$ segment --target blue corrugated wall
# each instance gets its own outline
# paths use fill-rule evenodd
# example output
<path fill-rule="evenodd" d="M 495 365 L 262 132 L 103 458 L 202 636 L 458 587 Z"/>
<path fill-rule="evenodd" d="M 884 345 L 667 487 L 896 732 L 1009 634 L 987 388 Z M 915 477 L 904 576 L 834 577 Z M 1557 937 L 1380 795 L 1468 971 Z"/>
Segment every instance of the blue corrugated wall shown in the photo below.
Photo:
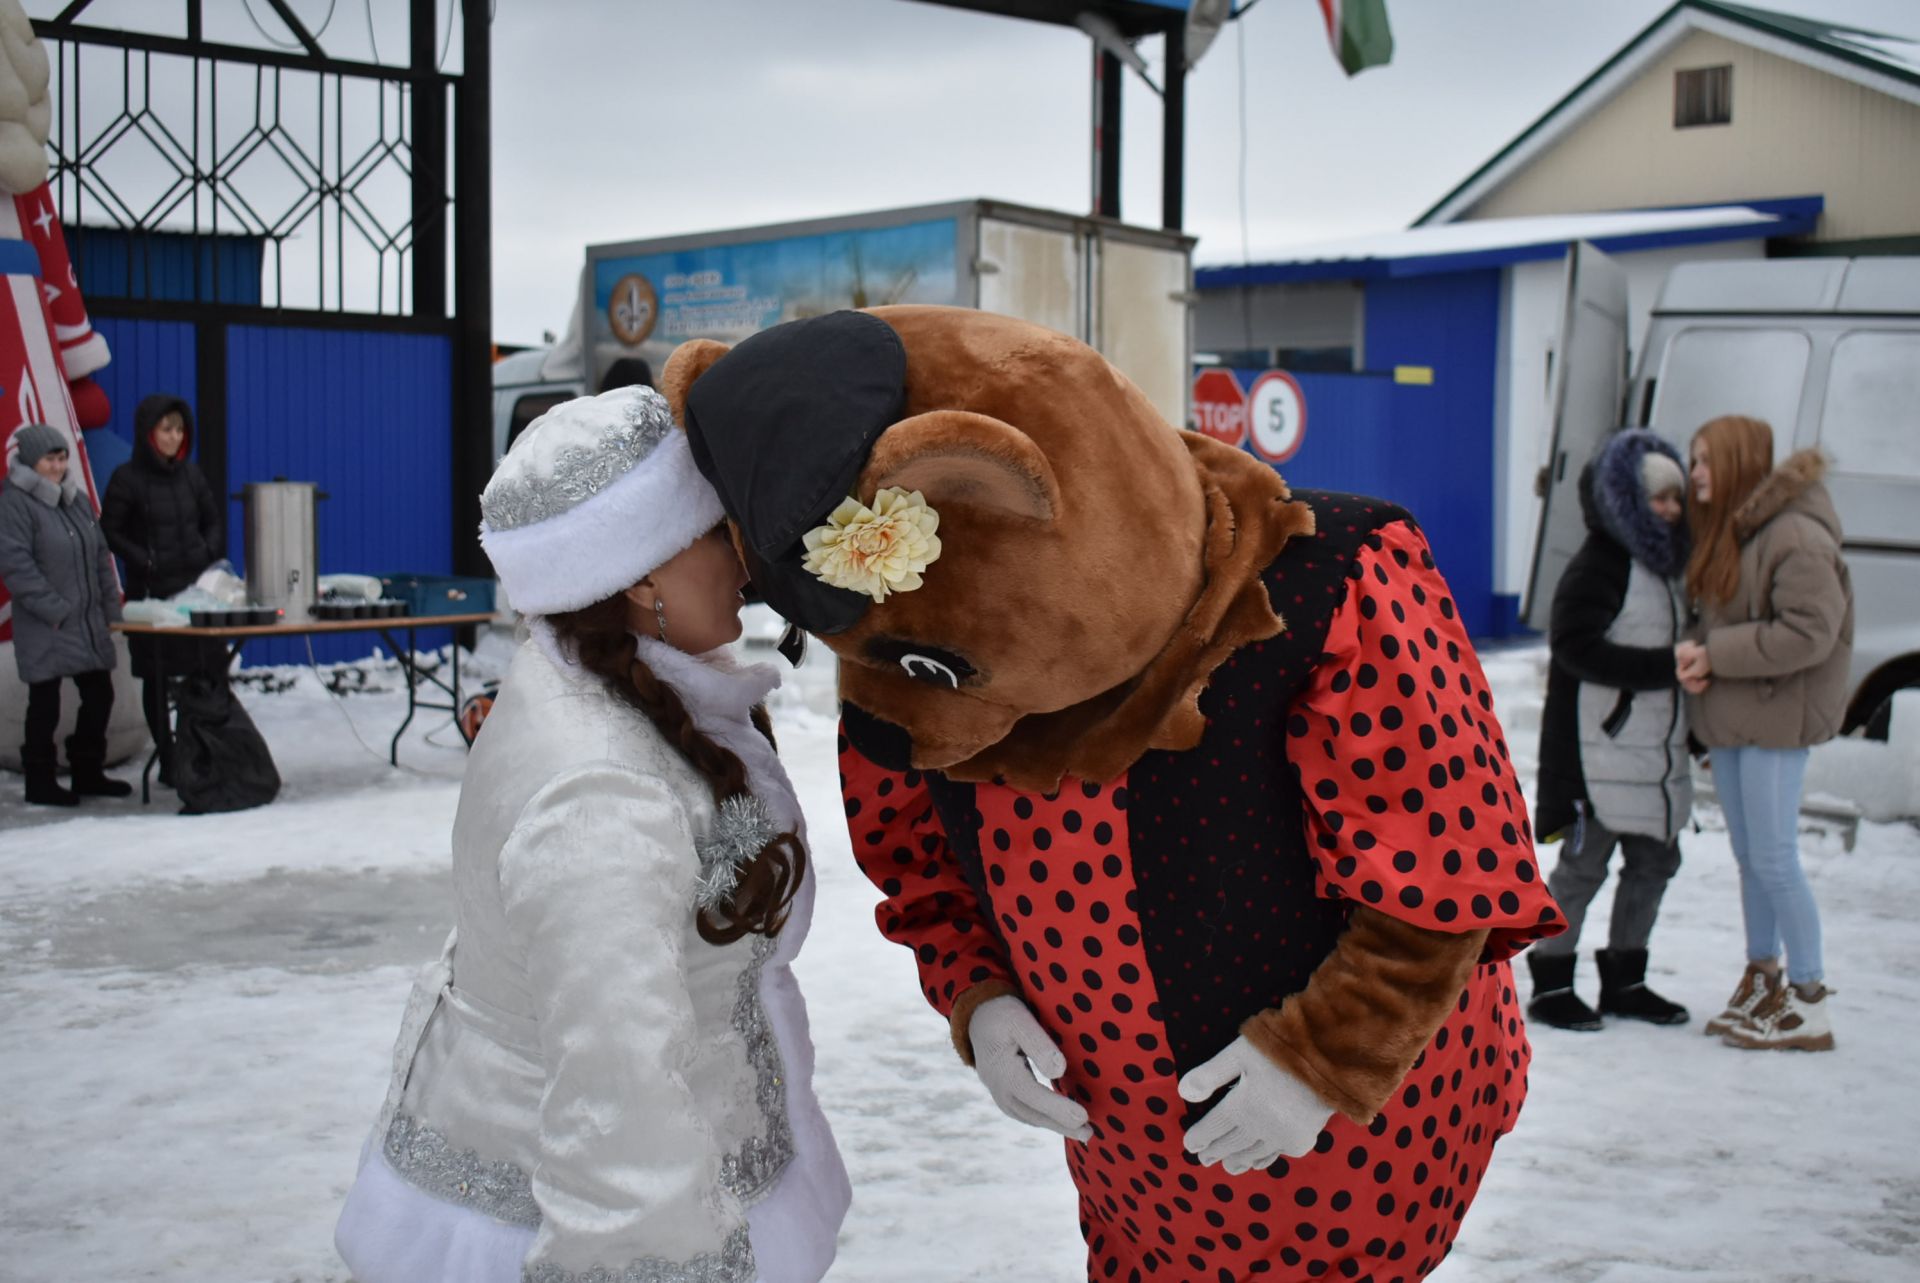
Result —
<path fill-rule="evenodd" d="M 439 335 L 235 326 L 228 330 L 228 489 L 237 494 L 247 482 L 284 479 L 313 482 L 329 496 L 318 505 L 318 552 L 320 573 L 452 572 L 450 422 L 451 342 Z M 323 661 L 363 657 L 379 642 L 375 634 L 314 637 L 314 654 Z M 298 640 L 249 644 L 244 656 L 252 664 L 305 663 L 307 648 Z M 229 503 L 230 548 L 244 574 L 241 504 Z M 449 632 L 421 636 L 421 646 L 445 644 Z"/>
<path fill-rule="evenodd" d="M 1292 485 L 1370 494 L 1401 505 L 1418 519 L 1470 631 L 1477 636 L 1506 634 L 1509 614 L 1493 597 L 1494 386 L 1498 314 L 1498 272 L 1484 271 L 1366 283 L 1366 365 L 1377 374 L 1294 374 L 1306 402 L 1306 431 L 1298 452 L 1279 468 Z M 1427 386 L 1395 382 L 1390 371 L 1399 364 L 1432 367 L 1435 381 Z M 1245 391 L 1261 371 L 1236 370 L 1234 375 Z"/>
<path fill-rule="evenodd" d="M 112 416 L 108 426 L 131 450 L 133 411 L 142 397 L 157 392 L 175 393 L 192 404 L 197 404 L 195 327 L 192 323 L 95 317 L 94 328 L 105 338 L 112 356 L 109 364 L 92 375 L 110 399 Z M 194 441 L 194 452 L 197 458 L 199 442 Z M 107 477 L 97 478 L 104 487 Z"/>
<path fill-rule="evenodd" d="M 1495 459 L 1495 397 L 1499 324 L 1500 271 L 1485 270 L 1368 281 L 1365 294 L 1365 357 L 1369 369 L 1387 370 L 1404 365 L 1431 367 L 1435 376 L 1431 387 L 1404 386 L 1406 392 L 1425 394 L 1403 400 L 1406 412 L 1397 417 L 1393 449 L 1420 460 L 1421 484 L 1393 497 L 1418 517 L 1474 636 L 1507 635 L 1511 621 L 1493 598 Z"/>
<path fill-rule="evenodd" d="M 129 232 L 121 229 L 75 226 L 64 229 L 72 263 L 88 297 L 213 302 L 255 306 L 261 303 L 264 240 L 260 237 L 205 233 Z"/>

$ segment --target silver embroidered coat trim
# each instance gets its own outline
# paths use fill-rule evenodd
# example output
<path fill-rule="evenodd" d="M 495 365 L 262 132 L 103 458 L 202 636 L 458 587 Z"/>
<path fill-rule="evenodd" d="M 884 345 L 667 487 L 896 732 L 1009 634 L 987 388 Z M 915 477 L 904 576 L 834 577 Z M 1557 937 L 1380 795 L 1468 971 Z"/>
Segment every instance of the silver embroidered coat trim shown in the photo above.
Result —
<path fill-rule="evenodd" d="M 566 447 L 556 453 L 550 477 L 500 478 L 488 486 L 480 499 L 485 523 L 491 531 L 505 531 L 543 521 L 571 509 L 604 490 L 644 461 L 675 427 L 665 399 L 655 394 L 636 397 L 628 406 L 620 422 L 605 430 L 593 445 Z"/>
<path fill-rule="evenodd" d="M 741 1036 L 756 1077 L 756 1098 L 764 1123 L 764 1131 L 721 1159 L 720 1181 L 745 1206 L 762 1199 L 794 1156 L 794 1145 L 787 1106 L 784 1066 L 774 1032 L 760 998 L 759 981 L 766 961 L 778 944 L 772 937 L 754 935 L 752 959 L 738 980 L 731 1022 Z M 536 1229 L 542 1221 L 527 1172 L 508 1160 L 487 1160 L 471 1149 L 459 1149 L 445 1135 L 408 1114 L 397 1112 L 383 1142 L 383 1155 L 397 1174 L 432 1195 L 510 1224 Z M 679 1276 L 638 1274 L 630 1277 L 676 1283 Z M 625 1281 L 631 1276 L 610 1274 L 603 1277 Z M 704 1280 L 706 1275 L 688 1274 L 688 1280 Z"/>
<path fill-rule="evenodd" d="M 703 910 L 716 909 L 728 903 L 738 886 L 740 869 L 778 835 L 779 831 L 763 802 L 752 793 L 738 793 L 723 799 L 719 804 L 708 837 L 697 845 L 696 851 L 701 871 L 696 887 L 696 905 Z"/>
<path fill-rule="evenodd" d="M 787 1103 L 784 1067 L 778 1044 L 760 998 L 759 981 L 766 961 L 776 947 L 776 939 L 755 934 L 753 957 L 739 979 L 731 1022 L 744 1039 L 749 1060 L 756 1073 L 756 1097 L 765 1125 L 762 1135 L 748 1139 L 737 1152 L 722 1158 L 721 1179 L 723 1185 L 746 1205 L 764 1196 L 795 1154 Z"/>
<path fill-rule="evenodd" d="M 523 1270 L 523 1283 L 749 1283 L 756 1275 L 756 1266 L 747 1229 L 743 1228 L 732 1232 L 719 1253 L 704 1253 L 685 1262 L 673 1262 L 651 1257 L 636 1259 L 619 1271 L 597 1266 L 585 1271 L 570 1271 L 548 1262 Z"/>
<path fill-rule="evenodd" d="M 397 1112 L 384 1139 L 382 1153 L 393 1170 L 414 1185 L 443 1200 L 476 1210 L 502 1222 L 537 1229 L 541 1218 L 528 1175 L 512 1161 L 485 1159 L 471 1149 L 458 1149 L 443 1134 L 407 1114 Z"/>

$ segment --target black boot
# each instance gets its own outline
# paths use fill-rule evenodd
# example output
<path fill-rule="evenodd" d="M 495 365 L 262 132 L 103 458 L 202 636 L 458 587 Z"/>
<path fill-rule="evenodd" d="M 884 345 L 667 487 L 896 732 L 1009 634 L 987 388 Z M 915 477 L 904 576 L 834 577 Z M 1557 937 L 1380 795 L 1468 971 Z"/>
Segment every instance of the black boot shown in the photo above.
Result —
<path fill-rule="evenodd" d="M 1572 981 L 1578 955 L 1550 955 L 1531 950 L 1526 956 L 1533 982 L 1533 996 L 1526 1009 L 1528 1018 L 1558 1028 L 1583 1031 L 1599 1030 L 1604 1026 L 1600 1016 L 1575 993 Z"/>
<path fill-rule="evenodd" d="M 1603 1013 L 1665 1025 L 1685 1024 L 1689 1019 L 1689 1013 L 1684 1007 L 1668 1000 L 1649 988 L 1644 982 L 1649 952 L 1643 950 L 1598 950 L 1596 955 L 1601 977 L 1600 1009 Z"/>
<path fill-rule="evenodd" d="M 57 761 L 49 747 L 37 750 L 23 745 L 22 755 L 25 778 L 25 801 L 30 804 L 69 807 L 78 806 L 78 795 L 60 786 L 57 776 Z"/>
<path fill-rule="evenodd" d="M 91 796 L 121 798 L 131 796 L 132 784 L 105 775 L 103 758 L 74 753 L 69 745 L 69 759 L 72 766 L 71 789 L 75 795 L 83 797 Z"/>

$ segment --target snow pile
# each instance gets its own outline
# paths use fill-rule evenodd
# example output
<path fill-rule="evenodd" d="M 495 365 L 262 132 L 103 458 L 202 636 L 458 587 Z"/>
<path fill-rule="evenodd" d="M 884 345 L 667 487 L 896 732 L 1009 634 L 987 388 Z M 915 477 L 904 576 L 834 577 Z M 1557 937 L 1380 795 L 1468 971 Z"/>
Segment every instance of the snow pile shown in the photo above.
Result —
<path fill-rule="evenodd" d="M 1884 742 L 1858 737 L 1840 738 L 1814 749 L 1809 762 L 1806 787 L 1809 793 L 1844 798 L 1870 820 L 1920 819 L 1920 689 L 1909 689 L 1895 694 L 1888 739 Z"/>
<path fill-rule="evenodd" d="M 436 954 L 447 924 L 448 835 L 465 753 L 443 714 L 423 714 L 402 740 L 399 771 L 385 757 L 405 696 L 373 680 L 338 698 L 310 673 L 290 668 L 242 694 L 287 783 L 274 806 L 233 816 L 177 817 L 169 805 L 90 801 L 79 814 L 29 810 L 0 778 L 0 1073 L 10 1105 L 0 1112 L 0 1278 L 346 1283 L 330 1243 L 333 1222 L 385 1084 L 393 1038 L 414 967 Z M 1685 1028 L 1614 1025 L 1594 1035 L 1535 1028 L 1531 1095 L 1516 1132 L 1504 1140 L 1438 1283 L 1913 1283 L 1919 1230 L 1920 1034 L 1908 1020 L 1920 886 L 1920 829 L 1865 821 L 1850 853 L 1836 835 L 1803 831 L 1804 857 L 1823 911 L 1839 1050 L 1824 1056 L 1738 1052 L 1698 1033 L 1732 988 L 1743 961 L 1737 881 L 1722 824 L 1703 806 L 1653 940 L 1651 983 L 1695 1014 Z M 877 935 L 873 891 L 852 864 L 837 794 L 831 656 L 818 645 L 774 701 L 775 729 L 809 818 L 821 888 L 813 932 L 797 970 L 812 1007 L 820 1093 L 846 1156 L 856 1194 L 829 1283 L 1055 1283 L 1085 1276 L 1073 1194 L 1057 1139 L 1005 1120 L 949 1047 L 944 1023 L 923 1004 L 909 956 Z M 1484 659 L 1520 778 L 1533 778 L 1546 655 L 1538 645 L 1489 650 Z M 1592 949 L 1604 945 L 1610 890 L 1590 910 L 1578 984 L 1593 996 Z M 506 646 L 490 638 L 464 676 L 504 661 Z"/>

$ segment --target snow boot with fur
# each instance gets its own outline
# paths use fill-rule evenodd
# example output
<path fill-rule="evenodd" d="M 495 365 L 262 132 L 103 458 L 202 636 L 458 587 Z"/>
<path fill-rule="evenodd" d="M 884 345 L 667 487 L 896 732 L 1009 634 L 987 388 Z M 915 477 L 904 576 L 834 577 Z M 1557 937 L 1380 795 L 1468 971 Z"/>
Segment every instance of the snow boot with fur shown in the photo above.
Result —
<path fill-rule="evenodd" d="M 1595 952 L 1601 978 L 1599 1009 L 1602 1014 L 1642 1020 L 1661 1025 L 1684 1024 L 1690 1018 L 1686 1008 L 1665 998 L 1644 984 L 1649 952 L 1645 950 L 1618 950 L 1604 949 Z"/>
<path fill-rule="evenodd" d="M 1573 977 L 1578 955 L 1547 955 L 1531 950 L 1526 956 L 1533 983 L 1533 995 L 1526 1009 L 1527 1018 L 1558 1028 L 1585 1031 L 1598 1030 L 1604 1026 L 1600 1016 L 1578 996 L 1573 987 Z"/>

